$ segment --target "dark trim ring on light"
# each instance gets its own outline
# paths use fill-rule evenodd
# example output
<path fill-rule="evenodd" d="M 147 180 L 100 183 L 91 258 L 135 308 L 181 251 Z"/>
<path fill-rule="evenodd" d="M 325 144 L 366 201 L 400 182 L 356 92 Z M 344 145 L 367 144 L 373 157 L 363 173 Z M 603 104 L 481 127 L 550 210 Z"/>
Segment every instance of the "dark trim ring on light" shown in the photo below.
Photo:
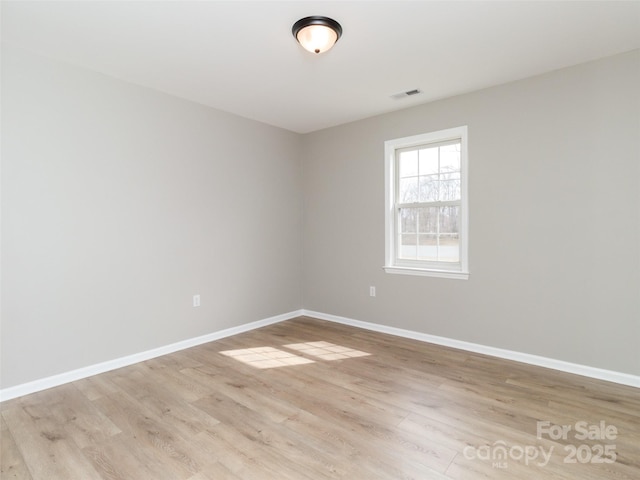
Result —
<path fill-rule="evenodd" d="M 301 45 L 306 49 L 314 53 L 321 53 L 330 49 L 342 35 L 342 27 L 338 22 L 328 17 L 322 16 L 311 16 L 300 19 L 292 25 L 292 34 Z M 313 26 L 319 26 L 334 30 L 336 38 L 330 44 L 326 44 L 321 46 L 317 45 L 312 46 L 304 43 L 298 36 L 303 29 Z"/>

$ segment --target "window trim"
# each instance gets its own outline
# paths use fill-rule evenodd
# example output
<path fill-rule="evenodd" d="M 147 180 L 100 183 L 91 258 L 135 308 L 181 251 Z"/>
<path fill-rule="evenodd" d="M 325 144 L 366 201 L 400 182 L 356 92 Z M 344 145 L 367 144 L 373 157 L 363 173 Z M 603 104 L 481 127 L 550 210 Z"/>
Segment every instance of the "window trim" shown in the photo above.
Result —
<path fill-rule="evenodd" d="M 469 275 L 468 262 L 468 246 L 469 240 L 468 217 L 468 142 L 467 138 L 468 130 L 467 126 L 453 128 L 422 134 L 385 141 L 385 263 L 383 267 L 386 273 L 461 279 L 468 279 Z M 396 154 L 398 150 L 429 144 L 440 143 L 459 139 L 461 144 L 461 197 L 460 206 L 461 210 L 460 229 L 460 261 L 446 269 L 448 262 L 435 262 L 405 261 L 398 262 L 396 250 L 396 236 L 397 230 L 395 210 L 396 206 L 396 179 L 397 175 Z"/>

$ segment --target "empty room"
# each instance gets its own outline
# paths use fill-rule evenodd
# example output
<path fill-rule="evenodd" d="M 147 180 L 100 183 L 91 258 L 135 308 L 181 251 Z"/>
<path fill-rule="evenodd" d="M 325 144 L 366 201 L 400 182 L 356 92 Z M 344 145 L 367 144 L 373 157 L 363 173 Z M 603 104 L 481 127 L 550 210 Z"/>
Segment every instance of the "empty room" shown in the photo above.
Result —
<path fill-rule="evenodd" d="M 1 1 L 1 157 L 0 480 L 287 480 L 640 479 L 640 1 L 53 1 Z"/>

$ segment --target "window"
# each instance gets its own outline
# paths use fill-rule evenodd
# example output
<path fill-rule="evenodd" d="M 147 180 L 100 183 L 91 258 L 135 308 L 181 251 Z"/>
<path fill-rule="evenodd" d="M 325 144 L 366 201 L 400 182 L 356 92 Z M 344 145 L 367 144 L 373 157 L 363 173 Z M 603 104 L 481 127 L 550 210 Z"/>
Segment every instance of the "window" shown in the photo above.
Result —
<path fill-rule="evenodd" d="M 465 126 L 385 142 L 386 247 L 385 272 L 468 279 L 467 246 L 468 242 L 467 165 L 467 127 Z"/>

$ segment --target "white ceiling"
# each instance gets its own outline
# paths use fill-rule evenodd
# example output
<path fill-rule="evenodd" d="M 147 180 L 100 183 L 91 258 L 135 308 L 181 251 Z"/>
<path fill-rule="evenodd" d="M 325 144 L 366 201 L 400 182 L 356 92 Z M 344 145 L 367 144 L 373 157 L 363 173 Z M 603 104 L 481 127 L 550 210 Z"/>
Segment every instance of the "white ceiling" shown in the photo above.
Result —
<path fill-rule="evenodd" d="M 255 120 L 303 133 L 526 77 L 618 53 L 640 48 L 640 1 L 623 2 L 513 1 L 509 2 L 403 1 L 324 1 L 235 1 L 230 2 L 212 1 L 159 1 L 2 2 L 2 38 L 3 42 Z M 291 26 L 300 17 L 326 14 L 342 24 L 344 35 L 332 50 L 318 57 L 303 50 L 292 37 Z M 417 87 L 424 93 L 397 101 L 390 95 Z"/>

